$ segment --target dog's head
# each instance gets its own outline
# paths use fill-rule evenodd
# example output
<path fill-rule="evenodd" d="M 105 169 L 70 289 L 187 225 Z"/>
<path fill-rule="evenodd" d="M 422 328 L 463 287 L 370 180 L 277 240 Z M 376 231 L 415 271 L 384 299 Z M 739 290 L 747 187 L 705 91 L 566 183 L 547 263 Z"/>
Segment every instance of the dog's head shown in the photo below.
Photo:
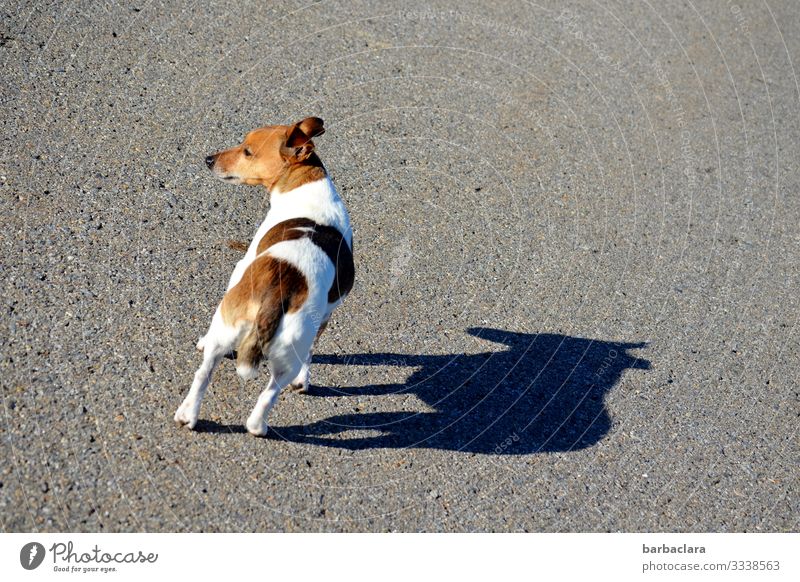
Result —
<path fill-rule="evenodd" d="M 316 117 L 309 117 L 293 125 L 278 125 L 262 127 L 248 133 L 240 145 L 209 156 L 205 160 L 207 165 L 217 177 L 229 182 L 252 185 L 263 185 L 270 189 L 290 166 L 307 162 L 314 152 L 314 144 L 310 139 L 324 133 L 323 120 Z"/>

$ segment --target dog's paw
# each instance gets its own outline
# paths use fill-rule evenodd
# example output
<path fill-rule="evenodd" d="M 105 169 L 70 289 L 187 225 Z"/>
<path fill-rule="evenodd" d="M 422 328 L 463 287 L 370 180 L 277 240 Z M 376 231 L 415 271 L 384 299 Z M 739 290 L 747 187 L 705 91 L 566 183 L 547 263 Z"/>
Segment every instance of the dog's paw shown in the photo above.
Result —
<path fill-rule="evenodd" d="M 198 420 L 199 412 L 199 407 L 195 405 L 195 403 L 187 398 L 180 406 L 175 413 L 174 418 L 175 423 L 180 426 L 188 426 L 189 429 L 194 429 Z"/>
<path fill-rule="evenodd" d="M 289 390 L 295 392 L 302 394 L 307 394 L 309 391 L 309 384 L 307 380 L 304 382 L 294 382 L 289 385 Z"/>
<path fill-rule="evenodd" d="M 298 392 L 303 394 L 308 393 L 309 387 L 310 376 L 308 366 L 304 366 L 299 373 L 289 385 L 289 389 L 292 391 Z"/>
<path fill-rule="evenodd" d="M 252 416 L 248 418 L 246 423 L 246 427 L 249 433 L 255 436 L 260 437 L 265 437 L 268 432 L 268 426 L 266 422 L 259 416 L 256 417 Z"/>
<path fill-rule="evenodd" d="M 207 337 L 203 336 L 198 341 L 196 345 L 197 350 L 202 352 L 204 349 L 206 338 Z"/>

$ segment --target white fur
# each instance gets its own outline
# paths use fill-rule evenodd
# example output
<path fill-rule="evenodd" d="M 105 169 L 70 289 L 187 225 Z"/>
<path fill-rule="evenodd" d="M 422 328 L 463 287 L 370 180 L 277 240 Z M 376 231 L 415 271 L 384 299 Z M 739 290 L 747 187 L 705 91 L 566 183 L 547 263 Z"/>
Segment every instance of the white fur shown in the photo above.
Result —
<path fill-rule="evenodd" d="M 299 310 L 283 316 L 269 346 L 267 360 L 271 375 L 267 388 L 262 392 L 246 424 L 248 431 L 262 437 L 267 431 L 266 419 L 282 388 L 290 384 L 299 386 L 303 391 L 308 389 L 312 345 L 320 326 L 328 321 L 332 312 L 344 298 L 332 304 L 327 304 L 327 294 L 335 276 L 335 268 L 322 250 L 307 238 L 277 243 L 263 252 L 290 263 L 302 273 L 308 285 L 308 297 Z M 341 232 L 352 249 L 352 238 L 349 217 L 343 202 L 328 176 L 324 178 L 301 186 L 287 193 L 271 192 L 271 209 L 257 231 L 245 255 L 237 264 L 228 283 L 228 291 L 238 283 L 249 265 L 255 260 L 259 242 L 269 229 L 287 219 L 302 217 L 334 227 Z M 235 349 L 249 329 L 247 324 L 235 328 L 224 324 L 218 306 L 207 333 L 197 344 L 197 348 L 203 351 L 203 362 L 197 372 L 188 394 L 174 416 L 176 422 L 193 429 L 197 421 L 201 404 L 214 370 L 223 357 Z M 236 372 L 246 380 L 255 377 L 258 371 L 251 367 L 239 365 Z"/>
<path fill-rule="evenodd" d="M 275 190 L 270 195 L 270 210 L 254 236 L 245 255 L 237 264 L 230 278 L 227 289 L 231 288 L 239 282 L 244 272 L 256 257 L 259 242 L 270 229 L 279 223 L 292 218 L 304 217 L 333 227 L 341 232 L 352 249 L 352 235 L 349 216 L 343 202 L 330 178 L 327 176 L 320 180 L 305 184 L 286 193 Z"/>

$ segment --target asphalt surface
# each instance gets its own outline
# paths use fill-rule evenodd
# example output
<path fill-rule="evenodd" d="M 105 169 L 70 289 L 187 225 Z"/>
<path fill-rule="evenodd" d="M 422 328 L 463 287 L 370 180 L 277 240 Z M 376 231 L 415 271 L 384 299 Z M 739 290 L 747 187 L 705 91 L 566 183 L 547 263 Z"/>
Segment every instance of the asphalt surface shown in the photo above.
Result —
<path fill-rule="evenodd" d="M 800 13 L 795 2 L 580 3 L 472 2 L 171 3 L 140 1 L 0 4 L 0 180 L 2 276 L 0 524 L 5 531 L 663 531 L 797 531 L 800 349 L 798 344 L 800 69 Z M 253 439 L 242 427 L 265 381 L 240 381 L 228 360 L 218 370 L 193 433 L 171 422 L 201 359 L 195 351 L 239 255 L 226 241 L 248 239 L 269 208 L 263 190 L 215 182 L 202 160 L 259 125 L 293 122 L 309 114 L 323 117 L 328 130 L 316 146 L 350 209 L 356 240 L 356 288 L 322 339 L 309 395 L 283 394 L 273 413 L 270 439 Z"/>

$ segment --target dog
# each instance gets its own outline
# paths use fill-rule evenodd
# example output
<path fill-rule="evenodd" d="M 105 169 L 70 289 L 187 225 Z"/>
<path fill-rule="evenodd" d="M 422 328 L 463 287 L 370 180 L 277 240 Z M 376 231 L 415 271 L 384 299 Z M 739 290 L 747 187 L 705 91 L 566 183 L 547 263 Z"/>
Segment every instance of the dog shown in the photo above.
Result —
<path fill-rule="evenodd" d="M 235 266 L 223 298 L 216 310 L 207 333 L 198 342 L 197 349 L 203 351 L 203 361 L 196 373 L 188 394 L 174 415 L 175 423 L 195 429 L 201 404 L 215 368 L 224 357 L 235 357 L 237 374 L 245 379 L 256 378 L 261 359 L 267 360 L 271 378 L 245 423 L 249 433 L 264 437 L 268 431 L 267 418 L 282 389 L 288 386 L 302 392 L 308 391 L 312 348 L 325 328 L 332 314 L 352 289 L 354 280 L 353 243 L 349 216 L 345 205 L 316 153 L 312 139 L 324 133 L 324 121 L 316 117 L 309 117 L 292 125 L 267 126 L 250 132 L 240 145 L 206 157 L 206 164 L 218 178 L 231 183 L 265 186 L 270 194 L 270 208 L 243 257 Z"/>

